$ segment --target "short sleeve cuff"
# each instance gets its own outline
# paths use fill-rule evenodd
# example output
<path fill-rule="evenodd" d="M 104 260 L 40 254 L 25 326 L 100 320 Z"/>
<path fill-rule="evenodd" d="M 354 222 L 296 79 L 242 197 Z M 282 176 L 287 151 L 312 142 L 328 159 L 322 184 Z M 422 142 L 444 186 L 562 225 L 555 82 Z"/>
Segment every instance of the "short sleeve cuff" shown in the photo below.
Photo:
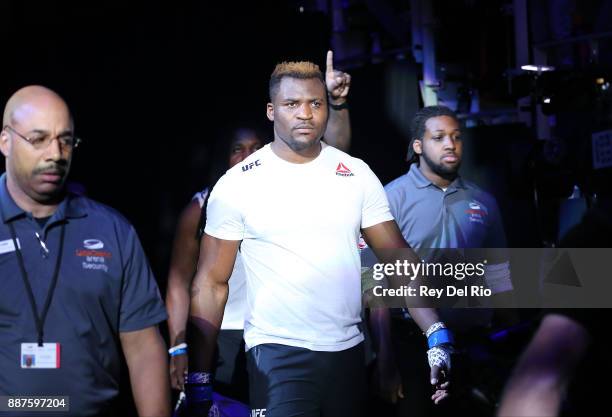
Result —
<path fill-rule="evenodd" d="M 149 318 L 131 321 L 125 323 L 121 323 L 119 327 L 119 332 L 128 332 L 141 330 L 145 329 L 149 327 L 155 326 L 167 320 L 169 315 L 164 311 L 162 311 L 157 314 Z"/>
<path fill-rule="evenodd" d="M 239 240 L 243 240 L 245 234 L 241 232 L 230 231 L 217 228 L 216 229 L 207 225 L 204 231 L 206 234 L 219 239 L 226 240 L 231 240 L 235 241 Z"/>
<path fill-rule="evenodd" d="M 366 219 L 362 219 L 361 228 L 364 229 L 385 222 L 389 221 L 393 221 L 394 219 L 393 215 L 387 210 L 386 212 L 376 216 L 370 216 L 370 217 Z"/>

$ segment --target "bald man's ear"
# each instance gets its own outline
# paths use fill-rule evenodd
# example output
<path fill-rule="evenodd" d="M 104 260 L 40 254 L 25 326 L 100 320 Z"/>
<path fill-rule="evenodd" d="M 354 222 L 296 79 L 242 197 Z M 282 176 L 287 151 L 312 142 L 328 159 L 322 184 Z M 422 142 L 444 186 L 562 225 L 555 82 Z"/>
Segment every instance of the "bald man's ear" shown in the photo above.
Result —
<path fill-rule="evenodd" d="M 415 139 L 412 144 L 413 150 L 416 153 L 414 154 L 421 155 L 422 153 L 422 143 L 420 139 Z"/>
<path fill-rule="evenodd" d="M 10 150 L 10 143 L 9 136 L 5 129 L 0 132 L 0 150 L 5 157 L 8 157 Z"/>
<path fill-rule="evenodd" d="M 273 103 L 267 103 L 267 109 L 266 114 L 267 112 L 267 117 L 270 121 L 274 121 L 274 107 Z"/>

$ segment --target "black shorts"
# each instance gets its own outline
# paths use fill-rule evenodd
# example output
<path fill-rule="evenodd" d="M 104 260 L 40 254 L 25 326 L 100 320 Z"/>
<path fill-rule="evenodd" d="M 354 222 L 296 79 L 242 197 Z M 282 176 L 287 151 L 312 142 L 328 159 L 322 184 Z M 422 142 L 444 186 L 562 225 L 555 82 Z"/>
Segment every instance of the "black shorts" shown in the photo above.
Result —
<path fill-rule="evenodd" d="M 248 376 L 246 366 L 246 357 L 242 330 L 221 330 L 218 335 L 217 344 L 215 376 L 215 391 L 225 396 L 239 401 L 248 405 Z"/>
<path fill-rule="evenodd" d="M 337 352 L 323 352 L 277 344 L 264 344 L 253 347 L 247 353 L 247 363 L 249 378 L 251 417 L 357 417 L 362 415 L 366 390 L 363 343 L 352 348 Z"/>

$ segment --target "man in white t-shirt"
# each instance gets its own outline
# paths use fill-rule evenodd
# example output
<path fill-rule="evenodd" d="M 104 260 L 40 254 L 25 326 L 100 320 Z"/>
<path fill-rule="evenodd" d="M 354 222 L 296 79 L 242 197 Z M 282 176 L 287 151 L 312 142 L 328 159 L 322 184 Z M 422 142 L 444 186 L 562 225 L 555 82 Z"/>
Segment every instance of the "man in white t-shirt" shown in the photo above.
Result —
<path fill-rule="evenodd" d="M 274 124 L 274 141 L 251 155 L 224 175 L 214 187 L 208 201 L 207 220 L 198 266 L 192 289 L 191 318 L 207 343 L 201 357 L 210 363 L 228 292 L 228 282 L 239 246 L 247 276 L 247 310 L 245 320 L 245 336 L 250 383 L 250 401 L 253 415 L 270 417 L 291 415 L 316 416 L 356 416 L 361 414 L 365 387 L 362 344 L 363 336 L 359 328 L 361 303 L 360 264 L 358 242 L 360 231 L 372 249 L 408 248 L 390 212 L 382 184 L 365 163 L 321 142 L 328 118 L 328 105 L 324 78 L 316 65 L 308 62 L 290 62 L 277 65 L 270 79 L 270 102 L 267 106 L 267 116 Z M 443 345 L 434 344 L 432 383 L 437 390 L 431 398 L 437 402 L 446 396 L 447 383 L 444 379 L 448 355 Z M 433 308 L 409 309 L 423 331 L 445 333 Z"/>

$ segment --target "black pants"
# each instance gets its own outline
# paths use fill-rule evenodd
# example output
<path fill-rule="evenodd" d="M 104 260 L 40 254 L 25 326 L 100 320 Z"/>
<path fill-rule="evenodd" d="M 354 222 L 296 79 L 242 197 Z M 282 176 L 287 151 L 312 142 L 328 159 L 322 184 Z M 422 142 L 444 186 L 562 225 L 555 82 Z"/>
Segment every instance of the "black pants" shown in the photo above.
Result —
<path fill-rule="evenodd" d="M 247 365 L 249 373 L 250 401 L 252 416 L 279 417 L 357 417 L 362 415 L 365 395 L 365 376 L 363 343 L 340 352 L 323 352 L 276 344 L 265 344 L 254 347 L 247 352 Z"/>

